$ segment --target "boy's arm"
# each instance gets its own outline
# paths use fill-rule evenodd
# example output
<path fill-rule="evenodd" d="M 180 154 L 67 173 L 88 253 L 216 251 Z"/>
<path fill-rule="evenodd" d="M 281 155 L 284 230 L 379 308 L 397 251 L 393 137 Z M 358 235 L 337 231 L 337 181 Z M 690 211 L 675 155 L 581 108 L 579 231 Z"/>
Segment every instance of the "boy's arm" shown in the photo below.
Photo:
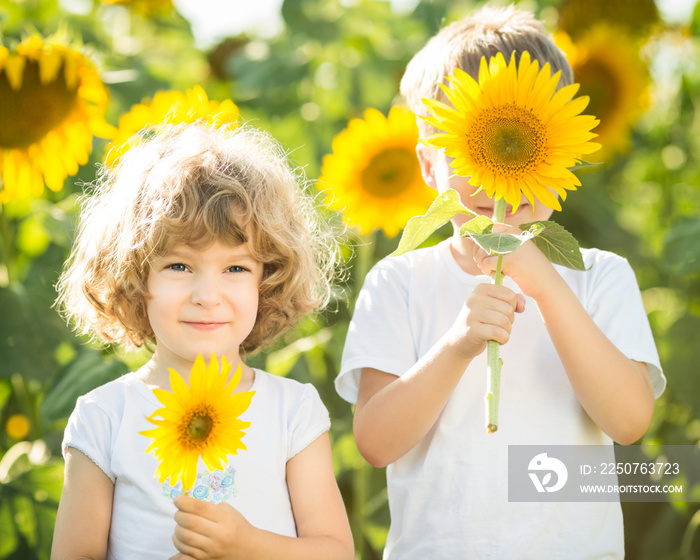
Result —
<path fill-rule="evenodd" d="M 177 523 L 173 540 L 180 553 L 171 560 L 194 557 L 202 559 L 209 558 L 272 560 L 352 560 L 354 553 L 353 541 L 344 505 L 334 475 L 329 436 L 326 432 L 287 462 L 287 483 L 299 538 L 292 538 L 256 528 L 246 521 L 242 514 L 227 504 L 216 505 L 184 496 L 178 496 L 175 501 L 178 511 L 174 516 Z"/>
<path fill-rule="evenodd" d="M 568 285 L 532 241 L 524 243 L 517 251 L 504 256 L 502 271 L 513 279 L 523 292 L 535 300 L 548 332 L 579 401 L 595 424 L 616 442 L 623 444 L 631 444 L 643 436 L 650 424 L 654 408 L 654 392 L 646 364 L 629 359 L 610 341 L 595 323 Z M 495 269 L 496 257 L 487 257 L 482 250 L 475 255 L 475 260 L 487 275 Z"/>
<path fill-rule="evenodd" d="M 564 281 L 558 275 L 560 280 L 546 296 L 541 297 L 537 304 L 551 338 L 579 401 L 594 422 L 615 441 L 621 444 L 631 444 L 641 438 L 649 428 L 654 408 L 654 393 L 646 364 L 631 360 L 618 350 L 600 330 Z"/>
<path fill-rule="evenodd" d="M 51 560 L 76 560 L 80 559 L 101 560 L 106 559 L 112 508 L 114 485 L 107 475 L 84 454 L 75 448 L 69 447 L 66 452 L 65 474 L 64 483 L 57 515 L 51 553 Z"/>
<path fill-rule="evenodd" d="M 480 283 L 471 294 L 453 325 L 428 353 L 424 356 L 407 372 L 400 377 L 374 369 L 366 368 L 362 370 L 358 397 L 354 415 L 354 433 L 359 451 L 373 466 L 382 467 L 395 461 L 413 448 L 433 426 L 458 382 L 472 359 L 483 352 L 488 340 L 496 340 L 503 344 L 508 341 L 515 313 L 524 311 L 524 299 L 506 287 Z"/>

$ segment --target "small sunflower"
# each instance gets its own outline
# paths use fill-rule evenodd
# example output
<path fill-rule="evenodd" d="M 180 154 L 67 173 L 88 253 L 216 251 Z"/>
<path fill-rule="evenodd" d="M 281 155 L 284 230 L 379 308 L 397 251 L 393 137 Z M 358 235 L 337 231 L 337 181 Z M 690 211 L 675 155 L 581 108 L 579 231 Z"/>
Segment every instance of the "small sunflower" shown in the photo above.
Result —
<path fill-rule="evenodd" d="M 581 93 L 590 97 L 589 109 L 600 118 L 601 124 L 596 130 L 603 148 L 594 158 L 599 161 L 609 160 L 614 153 L 624 153 L 628 150 L 631 130 L 641 115 L 649 106 L 649 93 L 651 82 L 648 66 L 640 56 L 639 46 L 634 38 L 625 33 L 624 28 L 616 28 L 603 23 L 592 28 L 577 41 L 573 43 L 566 34 L 560 32 L 555 35 L 556 42 L 566 54 L 574 73 L 574 77 L 581 87 Z"/>
<path fill-rule="evenodd" d="M 209 470 L 224 469 L 229 454 L 236 455 L 239 449 L 247 449 L 241 440 L 244 435 L 243 430 L 250 426 L 249 422 L 240 421 L 239 416 L 249 407 L 254 391 L 233 394 L 241 378 L 241 365 L 228 383 L 230 365 L 224 356 L 220 372 L 216 358 L 212 355 L 208 368 L 200 354 L 191 369 L 189 390 L 181 375 L 170 369 L 170 381 L 172 392 L 154 388 L 153 393 L 164 406 L 153 413 L 148 420 L 158 427 L 139 433 L 154 440 L 145 452 L 153 452 L 159 463 L 156 475 L 161 483 L 170 477 L 170 484 L 175 485 L 180 479 L 186 491 L 192 488 L 196 478 L 198 461 L 200 456 Z"/>
<path fill-rule="evenodd" d="M 31 428 L 30 420 L 24 414 L 13 414 L 8 419 L 6 423 L 6 432 L 9 437 L 16 440 L 24 440 L 29 433 Z"/>
<path fill-rule="evenodd" d="M 390 237 L 395 236 L 409 218 L 424 211 L 434 198 L 434 192 L 424 184 L 415 150 L 418 139 L 418 131 L 415 117 L 408 109 L 396 106 L 390 110 L 387 118 L 379 111 L 371 108 L 366 110 L 363 119 L 352 119 L 346 128 L 335 137 L 332 144 L 333 153 L 324 157 L 319 184 L 321 188 L 330 188 L 332 200 L 328 203 L 333 208 L 342 212 L 349 223 L 357 226 L 361 233 L 368 233 L 379 227 Z"/>
<path fill-rule="evenodd" d="M 177 91 L 157 92 L 151 100 L 145 98 L 141 103 L 134 106 L 119 119 L 117 135 L 107 149 L 105 162 L 110 167 L 116 164 L 124 153 L 132 146 L 133 136 L 145 129 L 156 128 L 161 125 L 166 124 L 192 123 L 200 120 L 210 126 L 218 126 L 229 123 L 235 123 L 239 117 L 238 107 L 230 100 L 220 102 L 209 100 L 205 92 L 198 84 L 184 93 Z"/>
<path fill-rule="evenodd" d="M 109 139 L 116 130 L 103 119 L 109 100 L 109 95 L 95 68 L 82 53 L 63 44 L 55 37 L 44 39 L 38 36 L 32 36 L 22 41 L 12 52 L 6 46 L 0 46 L 0 154 L 0 204 L 11 200 L 41 195 L 45 186 L 54 191 L 60 191 L 66 177 L 76 174 L 80 165 L 86 164 L 91 151 L 93 135 Z"/>
<path fill-rule="evenodd" d="M 578 88 L 577 84 L 566 86 L 555 93 L 559 79 L 559 72 L 552 76 L 548 63 L 540 70 L 538 60 L 531 61 L 529 53 L 524 51 L 516 68 L 514 52 L 508 65 L 500 52 L 487 63 L 485 57 L 481 60 L 478 82 L 460 69 L 455 69 L 455 74 L 447 77 L 451 87 L 441 86 L 452 106 L 434 100 L 424 99 L 431 113 L 426 122 L 444 131 L 421 141 L 432 148 L 445 149 L 446 155 L 454 159 L 451 165 L 457 175 L 469 177 L 470 184 L 480 187 L 494 200 L 504 199 L 516 210 L 523 194 L 533 206 L 535 197 L 547 207 L 560 210 L 561 206 L 553 191 L 565 199 L 567 190 L 574 190 L 581 183 L 569 169 L 577 164 L 581 156 L 599 149 L 600 145 L 589 141 L 597 135 L 589 131 L 599 122 L 592 116 L 580 114 L 589 102 L 587 97 L 573 98 Z"/>
<path fill-rule="evenodd" d="M 133 11 L 146 17 L 151 17 L 159 15 L 166 15 L 171 13 L 173 9 L 173 4 L 172 0 L 100 0 L 101 4 L 114 5 L 122 5 Z"/>

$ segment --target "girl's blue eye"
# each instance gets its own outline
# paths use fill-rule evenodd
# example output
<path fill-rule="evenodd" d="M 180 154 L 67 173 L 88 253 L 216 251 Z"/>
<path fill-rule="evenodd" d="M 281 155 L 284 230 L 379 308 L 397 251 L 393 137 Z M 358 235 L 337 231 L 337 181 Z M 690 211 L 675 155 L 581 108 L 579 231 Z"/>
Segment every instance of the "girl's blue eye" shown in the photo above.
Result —
<path fill-rule="evenodd" d="M 247 269 L 241 266 L 235 265 L 228 268 L 229 272 L 237 272 L 237 273 L 241 272 L 245 272 Z"/>
<path fill-rule="evenodd" d="M 183 264 L 179 263 L 175 263 L 168 266 L 167 268 L 169 268 L 175 271 L 186 271 L 186 266 Z"/>

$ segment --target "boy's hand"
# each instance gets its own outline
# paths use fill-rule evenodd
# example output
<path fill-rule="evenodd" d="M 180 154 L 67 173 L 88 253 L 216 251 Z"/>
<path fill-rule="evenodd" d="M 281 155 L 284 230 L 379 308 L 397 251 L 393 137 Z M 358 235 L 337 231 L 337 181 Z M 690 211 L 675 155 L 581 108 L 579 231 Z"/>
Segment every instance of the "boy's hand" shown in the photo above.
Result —
<path fill-rule="evenodd" d="M 514 252 L 503 255 L 501 271 L 515 282 L 524 294 L 537 300 L 548 292 L 547 287 L 552 278 L 552 274 L 559 276 L 551 263 L 530 239 L 524 243 Z M 474 256 L 474 261 L 484 274 L 492 276 L 497 266 L 498 255 L 490 255 L 475 243 Z M 504 224 L 494 224 L 493 233 L 509 233 L 517 235 L 523 233 L 518 227 Z"/>
<path fill-rule="evenodd" d="M 241 513 L 229 505 L 224 503 L 216 505 L 187 496 L 182 495 L 175 498 L 174 503 L 178 509 L 174 517 L 177 524 L 173 536 L 173 542 L 180 553 L 170 560 L 236 559 L 245 557 L 244 546 L 248 539 L 246 535 L 253 529 Z"/>
<path fill-rule="evenodd" d="M 521 295 L 504 286 L 483 283 L 477 285 L 468 298 L 461 312 L 451 329 L 451 333 L 457 349 L 470 359 L 480 354 L 484 351 L 489 340 L 494 340 L 502 344 L 508 342 L 512 328 L 515 312 L 523 312 L 525 308 L 525 298 Z"/>

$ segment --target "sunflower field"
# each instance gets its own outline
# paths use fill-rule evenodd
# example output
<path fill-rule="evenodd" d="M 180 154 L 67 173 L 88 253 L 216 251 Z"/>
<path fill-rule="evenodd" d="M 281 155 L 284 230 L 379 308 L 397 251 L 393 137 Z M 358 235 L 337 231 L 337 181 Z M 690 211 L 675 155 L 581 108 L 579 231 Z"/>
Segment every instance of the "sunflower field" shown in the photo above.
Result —
<path fill-rule="evenodd" d="M 380 559 L 389 523 L 384 471 L 370 467 L 359 454 L 352 435 L 352 408 L 333 389 L 354 302 L 370 266 L 396 249 L 401 231 L 409 218 L 425 212 L 435 195 L 422 181 L 414 149 L 418 135 L 414 117 L 402 104 L 398 86 L 407 62 L 441 26 L 462 17 L 483 3 L 475 0 L 283 0 L 280 26 L 273 34 L 251 31 L 202 47 L 172 0 L 0 0 L 0 559 L 48 559 L 64 472 L 60 446 L 66 422 L 78 396 L 147 362 L 148 352 L 129 353 L 78 337 L 57 313 L 55 284 L 73 240 L 80 197 L 88 193 L 99 163 L 119 156 L 126 140 L 145 124 L 162 120 L 228 122 L 243 120 L 269 132 L 284 145 L 328 207 L 328 218 L 345 224 L 344 262 L 332 304 L 321 316 L 306 320 L 286 337 L 249 358 L 249 365 L 315 385 L 329 410 L 335 469 L 351 522 L 358 560 Z M 591 96 L 588 112 L 601 120 L 596 132 L 603 149 L 589 156 L 601 164 L 578 173 L 583 185 L 569 195 L 563 211 L 553 216 L 585 247 L 597 247 L 626 256 L 636 273 L 669 386 L 657 402 L 651 427 L 640 443 L 700 446 L 700 3 L 691 0 L 523 0 L 514 3 L 541 18 L 571 62 L 581 95 Z M 700 559 L 700 479 L 686 479 L 696 502 L 623 503 L 628 560 Z M 444 225 L 426 243 L 436 243 L 453 233 Z"/>

